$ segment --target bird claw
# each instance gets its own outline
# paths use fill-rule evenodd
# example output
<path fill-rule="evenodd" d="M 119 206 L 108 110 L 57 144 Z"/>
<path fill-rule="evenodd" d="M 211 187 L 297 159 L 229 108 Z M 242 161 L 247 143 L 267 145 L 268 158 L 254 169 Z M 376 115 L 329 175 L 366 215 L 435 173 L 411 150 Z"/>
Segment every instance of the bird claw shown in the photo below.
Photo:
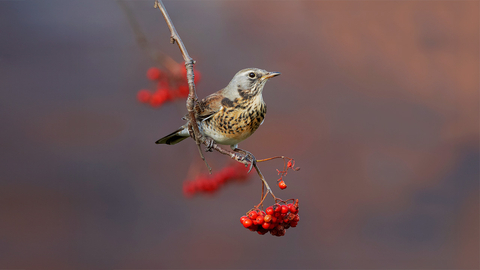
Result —
<path fill-rule="evenodd" d="M 212 138 L 208 137 L 205 137 L 206 146 L 206 150 L 204 151 L 208 152 L 212 152 L 213 146 L 215 142 Z"/>
<path fill-rule="evenodd" d="M 248 170 L 247 174 L 250 173 L 253 167 L 253 164 L 255 163 L 251 162 L 250 161 L 250 166 Z"/>
<path fill-rule="evenodd" d="M 247 173 L 249 174 L 253 167 L 256 162 L 256 158 L 249 152 L 238 148 L 233 151 L 236 151 L 237 153 L 235 153 L 236 157 L 236 161 L 237 160 L 241 162 L 247 167 L 250 165 L 250 166 Z M 243 152 L 242 154 L 241 154 L 237 152 Z"/>

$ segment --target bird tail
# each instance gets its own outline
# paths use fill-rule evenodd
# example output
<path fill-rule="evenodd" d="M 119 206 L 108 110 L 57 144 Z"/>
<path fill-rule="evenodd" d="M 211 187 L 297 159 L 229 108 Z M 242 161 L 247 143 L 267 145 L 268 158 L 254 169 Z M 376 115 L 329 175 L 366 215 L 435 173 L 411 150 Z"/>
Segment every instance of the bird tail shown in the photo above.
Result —
<path fill-rule="evenodd" d="M 172 145 L 176 144 L 189 137 L 189 135 L 188 131 L 185 127 L 181 127 L 181 128 L 162 138 L 156 141 L 156 144 L 163 144 Z"/>

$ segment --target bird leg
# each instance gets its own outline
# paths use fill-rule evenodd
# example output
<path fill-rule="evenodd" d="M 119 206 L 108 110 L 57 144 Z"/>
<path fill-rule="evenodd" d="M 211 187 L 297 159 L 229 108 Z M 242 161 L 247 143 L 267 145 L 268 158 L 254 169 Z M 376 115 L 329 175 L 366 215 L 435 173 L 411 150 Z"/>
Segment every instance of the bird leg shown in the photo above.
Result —
<path fill-rule="evenodd" d="M 215 143 L 215 141 L 210 137 L 204 135 L 206 147 L 206 152 L 211 152 L 214 150 L 212 150 Z"/>
<path fill-rule="evenodd" d="M 234 148 L 236 149 L 232 149 L 236 152 L 238 160 L 243 161 L 241 162 L 245 164 L 245 166 L 249 166 L 247 165 L 250 164 L 250 169 L 249 167 L 248 173 L 249 173 L 256 162 L 256 158 L 253 155 L 253 154 L 245 150 L 238 148 Z M 242 156 L 239 155 L 239 153 L 242 153 Z"/>

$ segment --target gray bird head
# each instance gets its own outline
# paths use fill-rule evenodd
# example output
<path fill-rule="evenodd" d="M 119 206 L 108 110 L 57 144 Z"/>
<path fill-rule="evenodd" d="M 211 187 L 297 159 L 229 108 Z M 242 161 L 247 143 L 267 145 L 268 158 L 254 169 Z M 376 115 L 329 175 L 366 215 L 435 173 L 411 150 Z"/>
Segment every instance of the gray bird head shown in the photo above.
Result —
<path fill-rule="evenodd" d="M 278 72 L 269 72 L 265 70 L 256 68 L 248 68 L 237 72 L 226 88 L 224 94 L 233 100 L 233 99 L 237 97 L 246 98 L 250 98 L 262 93 L 265 83 L 271 78 L 281 74 Z"/>

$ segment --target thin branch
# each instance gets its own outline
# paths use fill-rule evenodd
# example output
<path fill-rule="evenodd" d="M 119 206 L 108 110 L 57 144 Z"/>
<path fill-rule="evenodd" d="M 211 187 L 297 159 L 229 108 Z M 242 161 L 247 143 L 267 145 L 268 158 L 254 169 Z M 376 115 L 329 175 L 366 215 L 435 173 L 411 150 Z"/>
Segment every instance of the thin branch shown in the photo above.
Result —
<path fill-rule="evenodd" d="M 257 173 L 265 186 L 267 190 L 267 194 L 269 193 L 273 196 L 274 200 L 278 199 L 276 198 L 268 184 L 263 175 L 259 169 L 255 161 L 253 164 L 253 165 L 255 168 L 257 172 Z M 263 200 L 262 201 L 263 203 Z"/>
<path fill-rule="evenodd" d="M 257 160 L 257 162 L 263 162 L 275 159 L 287 159 L 291 160 L 293 159 L 285 156 L 276 156 L 274 157 L 267 158 L 265 159 Z"/>
<path fill-rule="evenodd" d="M 195 62 L 189 55 L 184 44 L 181 39 L 176 30 L 161 0 L 155 0 L 154 8 L 157 8 L 161 11 L 164 18 L 171 33 L 171 42 L 172 44 L 176 42 L 179 48 L 184 59 L 187 73 L 187 79 L 189 87 L 189 94 L 186 103 L 187 111 L 189 116 L 189 120 L 188 124 L 189 128 L 190 134 L 195 141 L 201 157 L 203 161 L 204 161 L 211 174 L 211 168 L 208 164 L 201 150 L 200 144 L 205 142 L 204 136 L 200 132 L 195 115 L 194 106 L 198 99 L 196 95 L 194 80 L 194 76 L 193 67 Z"/>

